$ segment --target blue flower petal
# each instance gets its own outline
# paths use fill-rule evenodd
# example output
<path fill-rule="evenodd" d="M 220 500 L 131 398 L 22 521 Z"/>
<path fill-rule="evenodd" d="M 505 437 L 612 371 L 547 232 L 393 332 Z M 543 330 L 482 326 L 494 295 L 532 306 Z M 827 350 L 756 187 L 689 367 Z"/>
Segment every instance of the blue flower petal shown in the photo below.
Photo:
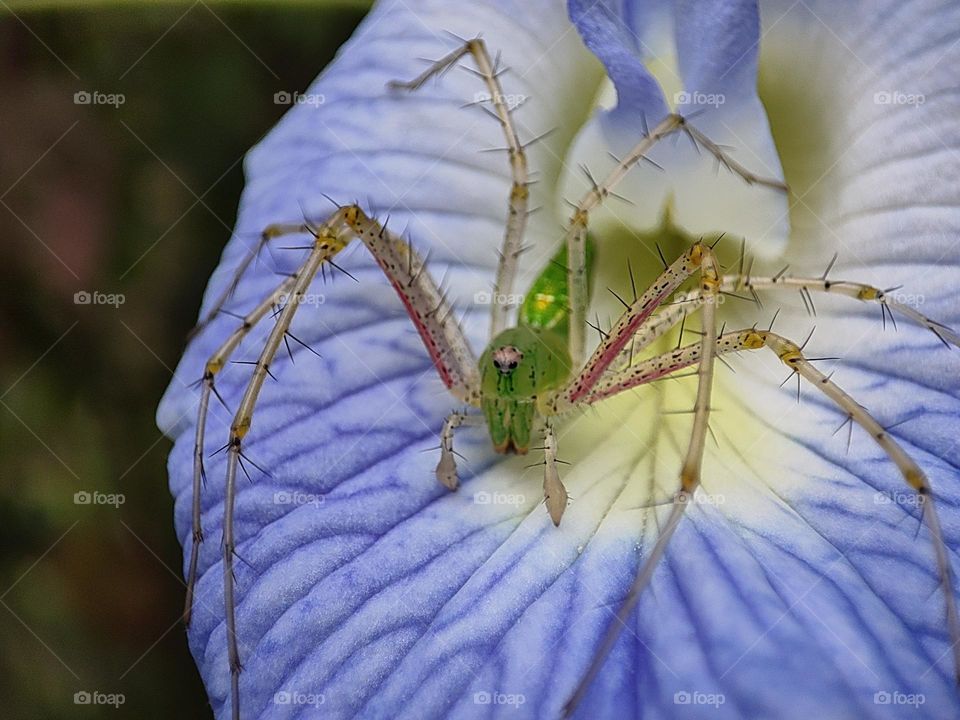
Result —
<path fill-rule="evenodd" d="M 293 332 L 323 357 L 296 348 L 274 364 L 244 450 L 269 476 L 249 466 L 253 483 L 241 477 L 237 508 L 241 696 L 247 717 L 553 718 L 583 673 L 664 517 L 643 507 L 673 491 L 689 421 L 662 412 L 691 406 L 690 380 L 614 399 L 560 429 L 565 480 L 574 499 L 558 531 L 539 502 L 540 475 L 529 459 L 494 457 L 484 429 L 463 430 L 456 446 L 469 460 L 460 492 L 448 493 L 433 478 L 437 432 L 452 404 L 396 297 L 361 247 L 339 260 L 360 282 L 341 276 L 314 283 L 315 304 L 301 307 Z M 928 534 L 894 470 L 863 433 L 830 435 L 844 418 L 806 386 L 798 406 L 775 358 L 747 355 L 733 361 L 736 376 L 721 369 L 703 489 L 578 715 L 585 718 L 656 717 L 955 717 L 959 710 Z M 457 71 L 412 97 L 390 97 L 383 83 L 419 72 L 418 56 L 437 57 L 452 46 L 439 30 L 483 35 L 516 71 L 504 77 L 505 91 L 531 96 L 517 114 L 526 138 L 558 124 L 560 130 L 529 151 L 544 180 L 535 191 L 548 210 L 533 216 L 521 287 L 541 265 L 557 242 L 552 188 L 596 70 L 560 12 L 499 4 L 437 2 L 381 3 L 313 88 L 326 102 L 296 107 L 251 155 L 238 226 L 205 297 L 208 310 L 265 224 L 326 213 L 321 193 L 371 206 L 408 231 L 466 312 L 465 324 L 477 350 L 484 342 L 488 316 L 469 298 L 490 286 L 509 187 L 505 159 L 475 150 L 502 145 L 495 122 L 458 108 L 479 90 L 473 76 Z M 960 228 L 954 154 L 960 145 L 950 73 L 959 57 L 947 28 L 957 27 L 957 10 L 948 2 L 926 8 L 932 19 L 869 27 L 826 4 L 764 10 L 766 68 L 791 68 L 789 92 L 797 102 L 770 111 L 775 130 L 802 116 L 819 132 L 784 145 L 787 174 L 802 199 L 787 254 L 796 272 L 819 274 L 835 248 L 843 253 L 836 273 L 923 295 L 922 312 L 960 327 L 954 242 Z M 931 474 L 953 558 L 960 543 L 957 355 L 905 322 L 883 334 L 877 308 L 820 298 L 811 355 L 844 357 L 834 378 L 886 423 L 907 448 Z M 190 643 L 218 717 L 230 716 L 219 541 L 222 524 L 223 462 L 211 457 L 202 499 L 205 536 Z M 237 321 L 223 315 L 191 343 L 159 411 L 160 423 L 175 442 L 169 463 L 178 534 L 188 549 L 195 393 L 188 386 Z M 301 254 L 276 248 L 246 274 L 229 306 L 242 311 L 264 297 Z M 802 340 L 812 324 L 797 298 L 785 298 L 777 329 Z M 217 386 L 230 408 L 237 404 L 250 368 L 235 364 L 224 371 Z M 927 101 L 919 106 L 874 103 L 874 92 L 907 91 L 917 77 Z M 231 415 L 214 403 L 207 438 L 210 454 L 225 441 Z M 758 313 L 730 302 L 721 309 L 728 323 L 753 324 Z M 267 323 L 242 344 L 239 360 L 256 357 Z"/>
<path fill-rule="evenodd" d="M 621 13 L 618 7 L 621 3 L 585 0 L 569 0 L 569 16 L 580 33 L 586 46 L 600 59 L 616 88 L 618 99 L 617 106 L 605 115 L 608 122 L 637 131 L 637 119 L 643 116 L 654 122 L 668 113 L 669 109 L 659 85 L 645 65 L 646 48 L 634 28 L 639 24 L 640 32 L 653 19 L 655 3 L 631 4 L 643 18 L 634 17 L 632 13 Z"/>

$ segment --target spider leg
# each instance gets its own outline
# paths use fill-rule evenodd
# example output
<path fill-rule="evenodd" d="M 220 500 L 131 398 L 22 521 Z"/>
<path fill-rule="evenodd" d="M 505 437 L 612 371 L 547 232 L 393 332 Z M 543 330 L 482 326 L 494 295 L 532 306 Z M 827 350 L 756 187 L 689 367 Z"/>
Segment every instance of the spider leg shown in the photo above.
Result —
<path fill-rule="evenodd" d="M 889 292 L 865 283 L 843 280 L 828 280 L 825 275 L 818 277 L 800 277 L 781 274 L 770 276 L 756 276 L 742 273 L 736 274 L 724 274 L 720 288 L 720 294 L 732 294 L 745 289 L 750 290 L 758 300 L 757 292 L 787 289 L 803 290 L 809 293 L 832 294 L 857 300 L 861 302 L 878 304 L 886 311 L 899 314 L 931 332 L 944 344 L 960 347 L 960 335 L 949 327 L 925 316 L 909 305 L 898 300 Z M 711 295 L 698 289 L 676 295 L 642 323 L 630 341 L 603 373 L 609 373 L 621 370 L 633 363 L 635 351 L 647 347 L 687 316 L 699 309 Z"/>
<path fill-rule="evenodd" d="M 231 676 L 231 699 L 232 717 L 236 720 L 240 719 L 239 676 L 242 669 L 236 630 L 234 561 L 236 546 L 234 531 L 234 516 L 237 470 L 242 453 L 242 441 L 250 430 L 255 405 L 264 381 L 269 374 L 269 366 L 289 328 L 300 302 L 323 263 L 330 260 L 346 246 L 352 238 L 344 230 L 344 225 L 352 226 L 357 220 L 359 209 L 351 206 L 337 211 L 317 231 L 314 245 L 300 269 L 294 274 L 289 299 L 281 310 L 260 354 L 232 422 L 228 439 L 223 529 L 223 568 L 224 602 L 228 656 Z"/>
<path fill-rule="evenodd" d="M 925 316 L 909 305 L 898 300 L 888 292 L 866 283 L 843 280 L 828 280 L 823 277 L 801 277 L 781 275 L 769 276 L 756 276 L 740 274 L 724 274 L 720 289 L 721 294 L 729 294 L 745 289 L 758 292 L 786 289 L 804 290 L 808 292 L 839 295 L 867 303 L 874 303 L 891 312 L 899 314 L 931 332 L 944 344 L 960 347 L 960 334 L 949 327 Z M 671 327 L 684 316 L 692 313 L 702 305 L 706 297 L 702 291 L 695 290 L 678 296 L 662 308 L 640 327 L 636 337 L 640 343 L 637 347 L 645 347 Z M 622 368 L 629 357 L 625 350 L 607 369 Z M 647 332 L 655 332 L 654 336 L 647 340 Z"/>
<path fill-rule="evenodd" d="M 480 76 L 487 88 L 495 117 L 501 125 L 506 141 L 511 167 L 512 185 L 509 197 L 507 222 L 499 259 L 493 295 L 490 338 L 496 336 L 506 325 L 511 307 L 506 300 L 512 293 L 528 215 L 529 183 L 528 167 L 524 147 L 520 142 L 510 114 L 511 110 L 501 87 L 499 77 L 502 73 L 491 59 L 483 39 L 474 38 L 436 62 L 417 77 L 408 82 L 392 81 L 388 87 L 412 91 L 420 88 L 429 78 L 441 74 L 466 55 L 472 55 Z"/>
<path fill-rule="evenodd" d="M 450 490 L 456 490 L 459 485 L 459 481 L 453 445 L 454 435 L 456 429 L 463 426 L 478 426 L 483 424 L 482 416 L 476 415 L 469 415 L 460 411 L 453 411 L 446 417 L 441 433 L 441 457 L 436 468 L 436 476 L 438 481 Z"/>
<path fill-rule="evenodd" d="M 898 313 L 935 334 L 943 343 L 960 347 L 960 335 L 949 328 L 925 316 L 909 305 L 896 299 L 890 292 L 865 283 L 842 280 L 829 280 L 824 277 L 815 278 L 780 275 L 769 277 L 753 277 L 749 275 L 726 276 L 722 292 L 731 292 L 741 289 L 759 291 L 782 288 L 794 289 L 804 291 L 839 295 L 865 302 L 875 302 L 884 308 Z"/>
<path fill-rule="evenodd" d="M 545 466 L 543 487 L 545 503 L 549 514 L 555 526 L 559 526 L 563 514 L 568 504 L 568 495 L 566 489 L 561 480 L 557 468 L 557 439 L 552 423 L 547 419 L 544 429 L 544 440 Z"/>
<path fill-rule="evenodd" d="M 831 400 L 854 422 L 866 430 L 897 467 L 907 484 L 918 493 L 923 511 L 923 517 L 931 533 L 937 567 L 945 597 L 947 623 L 956 674 L 960 682 L 960 619 L 953 590 L 953 574 L 931 488 L 924 472 L 891 435 L 861 405 L 809 361 L 794 342 L 770 331 L 748 329 L 721 335 L 714 342 L 717 356 L 727 353 L 768 348 L 797 375 L 807 380 Z M 601 668 L 664 553 L 697 485 L 681 472 L 681 488 L 675 494 L 668 520 L 643 564 L 588 669 L 564 709 L 564 717 L 572 714 Z M 605 377 L 584 400 L 587 405 L 624 391 L 653 381 L 700 362 L 704 355 L 704 347 L 702 343 L 687 346 L 675 351 L 655 356 Z M 690 459 L 689 453 L 684 468 Z"/>
<path fill-rule="evenodd" d="M 314 229 L 307 222 L 297 224 L 272 224 L 263 230 L 257 243 L 248 253 L 237 267 L 231 281 L 214 303 L 210 310 L 188 334 L 188 340 L 199 334 L 219 313 L 236 290 L 243 275 L 251 264 L 255 260 L 270 241 L 276 238 L 291 234 L 307 233 L 314 234 Z"/>
<path fill-rule="evenodd" d="M 693 346 L 697 351 L 693 360 L 688 365 L 698 363 L 698 381 L 690 443 L 680 471 L 680 486 L 674 495 L 670 514 L 666 523 L 617 614 L 615 623 L 611 626 L 584 677 L 563 709 L 563 717 L 569 717 L 585 694 L 619 636 L 620 628 L 624 626 L 638 599 L 658 563 L 683 515 L 686 507 L 701 481 L 702 465 L 709 419 L 714 367 L 719 347 L 716 320 L 717 298 L 721 282 L 718 263 L 712 253 L 707 252 L 703 258 L 700 291 L 709 297 L 703 304 L 702 337 L 700 343 Z M 676 356 L 675 351 L 667 357 Z"/>
<path fill-rule="evenodd" d="M 749 184 L 759 184 L 786 191 L 786 186 L 779 180 L 762 178 L 730 159 L 723 149 L 697 130 L 682 115 L 670 114 L 662 120 L 611 170 L 603 181 L 594 185 L 578 202 L 569 222 L 563 241 L 567 248 L 567 271 L 571 310 L 569 344 L 571 358 L 575 366 L 580 364 L 584 355 L 586 315 L 588 300 L 588 287 L 585 263 L 585 244 L 589 213 L 601 205 L 632 167 L 639 163 L 658 142 L 680 130 L 688 134 L 695 143 L 699 142 L 727 168 L 742 178 Z"/>
<path fill-rule="evenodd" d="M 603 338 L 593 354 L 580 371 L 558 392 L 552 402 L 551 414 L 562 413 L 573 408 L 586 397 L 608 369 L 626 349 L 632 352 L 634 339 L 641 341 L 638 347 L 642 349 L 670 327 L 671 322 L 654 314 L 658 307 L 681 285 L 695 273 L 700 272 L 702 281 L 700 305 L 706 305 L 706 296 L 716 296 L 720 290 L 719 265 L 711 248 L 702 242 L 697 242 L 664 270 L 652 284 L 625 310 L 609 332 Z"/>
<path fill-rule="evenodd" d="M 231 424 L 229 439 L 224 448 L 227 452 L 223 531 L 223 566 L 224 604 L 228 654 L 231 676 L 232 718 L 239 719 L 239 677 L 241 666 L 236 627 L 234 561 L 236 546 L 234 527 L 237 470 L 243 458 L 243 441 L 250 429 L 257 400 L 274 358 L 288 332 L 300 302 L 320 268 L 328 263 L 354 239 L 359 239 L 371 253 L 398 295 L 421 337 L 441 379 L 453 395 L 465 403 L 477 404 L 479 396 L 479 375 L 475 359 L 449 304 L 426 269 L 425 262 L 407 242 L 368 217 L 355 205 L 339 208 L 318 228 L 307 227 L 314 239 L 306 259 L 296 273 L 284 279 L 268 297 L 244 317 L 241 324 L 207 362 L 202 384 L 194 458 L 193 539 L 188 586 L 188 602 L 184 618 L 189 619 L 194 593 L 199 543 L 202 539 L 199 519 L 199 493 L 204 472 L 202 462 L 205 426 L 211 393 L 218 396 L 214 384 L 215 375 L 224 367 L 242 339 L 274 306 L 283 303 L 254 367 Z M 301 226 L 290 225 L 285 227 L 297 231 Z"/>
<path fill-rule="evenodd" d="M 257 322 L 261 319 L 291 291 L 296 280 L 296 275 L 287 278 L 263 301 L 243 317 L 242 322 L 208 360 L 201 382 L 201 390 L 195 434 L 192 495 L 192 541 L 183 618 L 184 624 L 189 625 L 191 618 L 195 585 L 196 581 L 200 546 L 204 539 L 201 522 L 201 491 L 205 472 L 203 463 L 207 414 L 211 395 L 216 394 L 215 377 L 225 366 L 236 348 Z"/>

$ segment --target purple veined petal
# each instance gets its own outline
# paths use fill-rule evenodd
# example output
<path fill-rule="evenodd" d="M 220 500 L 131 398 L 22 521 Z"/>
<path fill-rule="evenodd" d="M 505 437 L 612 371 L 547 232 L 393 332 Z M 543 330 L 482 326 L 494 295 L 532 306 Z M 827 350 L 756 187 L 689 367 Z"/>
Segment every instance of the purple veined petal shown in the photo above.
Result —
<path fill-rule="evenodd" d="M 638 128 L 637 122 L 642 114 L 654 122 L 668 113 L 669 109 L 659 84 L 645 66 L 645 61 L 650 52 L 638 33 L 644 32 L 646 24 L 652 24 L 659 8 L 653 8 L 660 3 L 630 3 L 630 13 L 619 12 L 621 3 L 584 0 L 572 0 L 568 3 L 570 17 L 581 35 L 586 46 L 601 60 L 617 92 L 617 106 L 605 114 L 606 121 L 620 127 L 627 126 L 634 135 Z"/>
<path fill-rule="evenodd" d="M 399 302 L 359 247 L 339 262 L 361 281 L 315 282 L 316 304 L 302 308 L 293 332 L 324 356 L 298 351 L 272 368 L 279 382 L 267 384 L 246 451 L 272 475 L 242 479 L 238 500 L 241 691 L 250 717 L 554 718 L 584 669 L 657 532 L 657 514 L 643 507 L 671 492 L 688 430 L 682 417 L 661 412 L 690 406 L 690 381 L 615 399 L 560 430 L 565 479 L 574 501 L 557 531 L 540 504 L 540 475 L 527 458 L 494 458 L 484 430 L 462 432 L 457 445 L 471 463 L 458 494 L 438 488 L 432 473 L 440 421 L 452 406 Z M 805 388 L 803 404 L 777 386 L 785 374 L 773 359 L 744 355 L 722 379 L 703 489 L 578 717 L 902 717 L 906 707 L 893 701 L 922 694 L 910 716 L 937 718 L 956 716 L 958 701 L 943 656 L 946 638 L 929 543 L 892 468 L 861 433 L 846 453 L 846 437 L 829 435 L 843 418 Z M 505 4 L 381 3 L 312 89 L 324 103 L 296 107 L 251 155 L 237 230 L 207 291 L 208 308 L 264 224 L 324 213 L 322 192 L 393 213 L 392 225 L 405 226 L 465 308 L 467 329 L 478 350 L 487 328 L 486 310 L 469 302 L 491 283 L 510 181 L 502 157 L 475 151 L 501 144 L 495 123 L 458 108 L 481 89 L 462 70 L 408 98 L 387 98 L 382 83 L 419 72 L 416 56 L 437 57 L 453 45 L 442 29 L 485 38 L 519 74 L 504 90 L 531 97 L 518 112 L 526 138 L 558 125 L 546 143 L 531 148 L 531 166 L 544 172 L 538 198 L 548 209 L 533 217 L 522 288 L 558 240 L 554 181 L 597 71 L 561 11 L 548 4 L 528 14 Z M 790 76 L 803 92 L 803 105 L 770 103 L 788 177 L 805 195 L 809 212 L 798 213 L 787 254 L 799 272 L 820 272 L 836 246 L 844 273 L 891 286 L 906 281 L 925 298 L 924 313 L 960 325 L 950 291 L 958 279 L 948 252 L 956 223 L 951 174 L 950 86 L 942 73 L 927 73 L 929 101 L 921 106 L 879 106 L 862 93 L 866 71 L 848 62 L 838 83 L 844 42 L 881 73 L 869 79 L 886 87 L 923 72 L 910 62 L 957 64 L 946 28 L 958 25 L 944 4 L 922 8 L 931 20 L 893 28 L 864 26 L 843 13 L 797 8 L 781 21 L 766 7 L 761 73 L 809 52 L 810 62 Z M 951 548 L 958 545 L 955 356 L 906 324 L 882 334 L 877 310 L 817 298 L 819 316 L 810 354 L 845 356 L 835 378 L 886 422 L 912 417 L 894 430 L 932 475 Z M 210 459 L 203 504 L 206 535 L 190 642 L 218 717 L 229 716 L 218 540 L 222 521 L 223 464 Z M 175 444 L 169 463 L 179 536 L 188 539 L 194 393 L 186 388 L 235 322 L 224 316 L 190 345 L 158 415 Z M 296 253 L 275 250 L 243 279 L 230 309 L 247 309 L 295 264 Z M 820 125 L 821 156 L 787 120 L 845 95 L 856 98 L 849 119 Z M 799 299 L 786 299 L 777 329 L 802 338 L 810 328 Z M 247 373 L 234 365 L 218 386 L 234 407 Z M 221 446 L 230 417 L 212 407 L 208 450 Z M 731 322 L 753 323 L 756 313 L 730 304 L 722 309 Z M 850 137 L 866 136 L 817 184 Z M 241 359 L 254 358 L 264 327 L 243 343 Z M 929 122 L 939 133 L 910 133 L 916 122 Z M 915 259 L 925 271 L 903 279 Z"/>
<path fill-rule="evenodd" d="M 690 117 L 692 124 L 717 143 L 727 147 L 731 158 L 761 177 L 782 181 L 782 170 L 763 106 L 756 95 L 757 56 L 760 40 L 757 3 L 749 0 L 680 0 L 670 3 L 570 2 L 570 14 L 588 47 L 603 46 L 598 53 L 616 90 L 616 106 L 597 114 L 580 132 L 567 159 L 568 169 L 587 164 L 594 176 L 601 179 L 614 163 L 610 156 L 622 157 L 672 109 Z M 674 221 L 694 235 L 722 230 L 745 238 L 754 252 L 767 258 L 782 254 L 789 232 L 788 197 L 776 189 L 749 185 L 719 166 L 714 158 L 685 138 L 661 143 L 648 156 L 666 171 L 644 164 L 623 181 L 617 191 L 630 199 L 631 205 L 618 204 L 594 215 L 596 227 L 627 226 L 641 231 L 657 227 L 665 204 L 671 203 Z M 561 178 L 560 193 L 572 200 L 589 188 L 581 172 L 569 171 Z"/>

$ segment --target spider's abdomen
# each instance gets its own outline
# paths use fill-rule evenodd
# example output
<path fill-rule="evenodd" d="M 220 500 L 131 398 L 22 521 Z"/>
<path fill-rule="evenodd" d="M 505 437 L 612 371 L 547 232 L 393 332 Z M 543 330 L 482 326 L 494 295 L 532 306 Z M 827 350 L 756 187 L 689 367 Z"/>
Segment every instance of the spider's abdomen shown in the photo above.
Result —
<path fill-rule="evenodd" d="M 565 247 L 561 247 L 534 282 L 524 297 L 519 312 L 518 323 L 522 325 L 556 331 L 566 337 L 569 330 L 569 310 L 570 304 L 566 270 L 567 262 L 567 252 Z M 585 244 L 587 277 L 590 278 L 594 255 L 594 241 L 588 236 Z"/>

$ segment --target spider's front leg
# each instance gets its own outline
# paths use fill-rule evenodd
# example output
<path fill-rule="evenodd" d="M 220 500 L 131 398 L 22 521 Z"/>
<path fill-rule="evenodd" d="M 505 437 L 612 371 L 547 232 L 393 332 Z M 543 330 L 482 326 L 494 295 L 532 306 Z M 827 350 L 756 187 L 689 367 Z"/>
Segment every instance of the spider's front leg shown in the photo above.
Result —
<path fill-rule="evenodd" d="M 796 343 L 771 331 L 750 329 L 722 334 L 713 341 L 712 356 L 768 348 L 794 373 L 808 381 L 870 435 L 899 470 L 904 480 L 919 495 L 923 519 L 930 530 L 936 563 L 945 597 L 947 625 L 956 676 L 960 677 L 960 618 L 953 589 L 953 572 L 929 481 L 917 463 L 865 408 L 811 363 Z M 564 717 L 571 715 L 596 677 L 664 553 L 695 487 L 681 472 L 681 486 L 675 495 L 672 510 L 652 549 L 645 559 L 590 665 L 564 709 Z M 662 378 L 699 363 L 701 368 L 701 383 L 698 389 L 698 408 L 705 376 L 702 369 L 707 348 L 703 342 L 658 355 L 640 362 L 626 364 L 604 376 L 582 399 L 588 405 Z M 697 438 L 692 442 L 684 466 L 686 470 Z M 707 418 L 705 413 L 695 415 L 695 436 L 698 417 Z M 695 451 L 702 457 L 702 445 Z"/>
<path fill-rule="evenodd" d="M 526 154 L 517 134 L 511 115 L 511 107 L 501 87 L 500 76 L 504 71 L 498 67 L 500 60 L 492 61 L 483 39 L 474 38 L 435 62 L 417 77 L 409 81 L 393 81 L 387 86 L 393 89 L 412 91 L 419 89 L 432 77 L 439 76 L 454 66 L 463 57 L 471 55 L 477 67 L 476 72 L 485 84 L 489 97 L 470 104 L 479 104 L 488 100 L 493 106 L 492 114 L 500 124 L 504 135 L 511 168 L 512 184 L 509 196 L 507 221 L 500 253 L 491 310 L 491 325 L 490 338 L 494 337 L 506 326 L 511 305 L 503 300 L 512 294 L 528 215 L 529 189 L 530 184 Z"/>
<path fill-rule="evenodd" d="M 263 317 L 288 299 L 303 268 L 286 278 L 262 301 L 242 317 L 241 323 L 207 360 L 200 383 L 201 392 L 198 404 L 193 460 L 191 553 L 189 562 L 183 616 L 184 625 L 189 625 L 192 617 L 194 594 L 197 577 L 200 547 L 204 539 L 201 520 L 201 502 L 200 495 L 205 477 L 204 456 L 206 424 L 211 396 L 215 396 L 226 406 L 216 389 L 215 378 L 228 363 L 232 355 L 242 341 Z M 200 332 L 222 309 L 227 299 L 231 296 L 245 271 L 269 240 L 291 234 L 311 234 L 318 242 L 322 233 L 329 233 L 338 217 L 337 212 L 317 229 L 308 223 L 270 225 L 261 234 L 260 243 L 242 261 L 225 291 L 216 300 L 213 307 L 191 332 L 191 336 Z M 300 342 L 288 334 L 296 342 Z"/>
<path fill-rule="evenodd" d="M 589 399 L 591 393 L 605 375 L 623 356 L 645 348 L 677 323 L 687 312 L 687 308 L 679 306 L 662 317 L 653 313 L 691 276 L 699 273 L 701 282 L 696 307 L 702 308 L 703 350 L 699 371 L 701 377 L 694 414 L 694 427 L 689 451 L 681 473 L 681 492 L 686 496 L 693 492 L 699 482 L 701 461 L 707 424 L 716 332 L 716 306 L 722 283 L 719 263 L 711 247 L 701 241 L 696 243 L 663 271 L 648 289 L 633 301 L 602 340 L 586 364 L 563 386 L 544 402 L 544 413 L 547 417 L 569 412 Z M 567 494 L 554 466 L 550 464 L 548 451 L 545 485 L 551 517 L 558 524 L 565 508 Z M 550 508 L 549 487 L 554 489 L 554 508 Z M 545 443 L 556 457 L 556 442 Z M 562 494 L 562 506 L 557 499 Z"/>
<path fill-rule="evenodd" d="M 199 402 L 194 460 L 193 535 L 185 619 L 189 620 L 196 576 L 199 545 L 201 540 L 199 494 L 203 474 L 204 434 L 210 395 L 215 393 L 214 378 L 230 359 L 243 337 L 275 306 L 282 305 L 254 367 L 231 424 L 229 438 L 224 448 L 227 452 L 223 531 L 223 580 L 227 646 L 231 677 L 231 714 L 236 720 L 240 714 L 239 679 L 241 668 L 235 610 L 235 580 L 233 572 L 236 549 L 234 522 L 237 470 L 243 468 L 243 443 L 251 428 L 256 404 L 276 352 L 289 335 L 289 328 L 305 294 L 318 271 L 353 240 L 358 239 L 367 247 L 395 290 L 416 327 L 441 378 L 454 397 L 467 404 L 478 404 L 479 382 L 476 361 L 447 301 L 426 269 L 423 260 L 408 243 L 370 218 L 356 204 L 337 209 L 318 229 L 308 225 L 272 226 L 286 228 L 293 232 L 305 229 L 314 239 L 306 259 L 295 273 L 282 281 L 272 293 L 244 317 L 241 324 L 207 362 Z"/>

